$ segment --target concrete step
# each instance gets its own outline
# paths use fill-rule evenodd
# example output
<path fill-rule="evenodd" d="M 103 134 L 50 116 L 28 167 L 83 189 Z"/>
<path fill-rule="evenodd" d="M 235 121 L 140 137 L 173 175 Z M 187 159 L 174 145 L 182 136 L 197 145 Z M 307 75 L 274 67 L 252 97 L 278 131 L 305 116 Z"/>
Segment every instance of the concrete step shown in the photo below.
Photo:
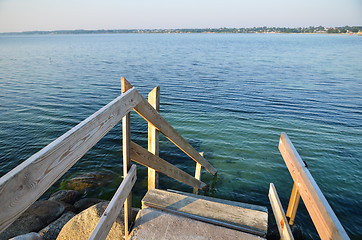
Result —
<path fill-rule="evenodd" d="M 268 216 L 267 209 L 263 207 L 203 196 L 180 192 L 151 189 L 145 196 L 142 201 L 143 208 L 139 214 L 141 218 L 136 220 L 135 230 L 139 229 L 146 225 L 150 224 L 160 218 L 156 216 L 156 220 L 152 219 L 145 220 L 145 211 L 149 212 L 147 216 L 166 215 L 161 219 L 183 219 L 176 222 L 192 221 L 203 222 L 202 224 L 211 224 L 215 227 L 220 227 L 226 231 L 232 231 L 243 232 L 249 235 L 265 237 L 267 230 L 267 222 Z M 188 226 L 183 232 L 189 232 Z M 202 223 L 193 223 L 197 225 Z M 167 231 L 171 231 L 169 228 Z"/>
<path fill-rule="evenodd" d="M 135 224 L 129 238 L 131 240 L 186 240 L 184 239 L 191 240 L 195 239 L 200 240 L 211 240 L 209 239 L 218 240 L 238 239 L 249 240 L 263 240 L 264 238 L 236 230 L 214 225 L 182 216 L 173 214 L 163 211 L 148 207 L 141 209 L 138 213 Z"/>

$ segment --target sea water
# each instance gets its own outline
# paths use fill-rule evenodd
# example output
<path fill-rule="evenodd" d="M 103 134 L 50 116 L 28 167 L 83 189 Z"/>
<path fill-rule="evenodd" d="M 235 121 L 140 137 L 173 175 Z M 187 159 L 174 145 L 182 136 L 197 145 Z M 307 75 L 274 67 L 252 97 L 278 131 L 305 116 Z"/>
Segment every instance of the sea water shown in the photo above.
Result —
<path fill-rule="evenodd" d="M 274 182 L 285 210 L 287 206 L 293 183 L 287 168 L 278 150 L 278 143 L 281 132 L 286 132 L 301 156 L 307 162 L 311 173 L 347 232 L 354 239 L 362 239 L 362 176 L 361 172 L 362 142 L 362 37 L 344 35 L 244 34 L 102 34 L 96 35 L 0 35 L 0 177 L 116 97 L 120 94 L 120 76 L 126 77 L 145 97 L 156 85 L 161 87 L 161 113 L 167 121 L 199 151 L 205 153 L 205 157 L 218 171 L 217 181 L 205 169 L 202 173 L 202 180 L 213 186 L 210 195 L 231 200 L 268 206 L 272 222 L 273 217 L 267 196 L 270 182 Z M 63 181 L 84 172 L 105 171 L 112 173 L 112 182 L 86 195 L 95 197 L 110 198 L 122 180 L 122 148 L 121 125 L 118 124 L 53 186 L 50 191 L 61 189 Z M 160 156 L 193 175 L 196 163 L 175 147 L 162 135 L 160 141 Z M 132 140 L 147 148 L 147 122 L 132 112 Z M 295 223 L 303 228 L 307 237 L 316 238 L 316 231 L 301 200 Z M 138 179 L 134 190 L 135 202 L 139 201 L 147 189 L 147 169 L 138 165 Z M 192 192 L 191 188 L 167 177 L 161 176 L 160 187 Z"/>

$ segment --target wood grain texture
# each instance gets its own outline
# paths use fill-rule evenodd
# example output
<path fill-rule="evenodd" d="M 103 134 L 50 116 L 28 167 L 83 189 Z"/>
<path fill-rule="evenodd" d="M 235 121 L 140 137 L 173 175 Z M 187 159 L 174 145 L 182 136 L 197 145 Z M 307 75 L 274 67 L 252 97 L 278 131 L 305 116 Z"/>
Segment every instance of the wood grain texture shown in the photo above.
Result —
<path fill-rule="evenodd" d="M 159 154 L 159 132 L 152 124 L 148 123 L 148 151 L 156 155 L 157 157 Z M 159 112 L 160 108 L 160 88 L 161 87 L 157 86 L 148 94 L 148 101 L 153 108 L 158 112 Z M 148 168 L 148 189 L 157 188 L 158 188 L 158 174 L 154 169 L 150 168 Z"/>
<path fill-rule="evenodd" d="M 131 116 L 130 112 L 123 117 L 122 122 L 122 143 L 123 165 L 123 176 L 126 177 L 131 166 L 130 150 L 131 132 Z M 130 193 L 125 201 L 124 206 L 124 215 L 125 233 L 125 237 L 127 238 L 129 234 L 130 227 L 132 224 L 132 194 L 130 191 Z M 133 88 L 132 86 L 126 79 L 122 77 L 121 80 L 121 89 L 122 95 Z"/>
<path fill-rule="evenodd" d="M 153 169 L 190 186 L 205 190 L 209 187 L 206 184 L 196 179 L 192 176 L 176 167 L 170 163 L 155 155 L 151 153 L 142 147 L 131 141 L 131 159 L 136 162 L 140 164 Z"/>
<path fill-rule="evenodd" d="M 2 206 L 0 213 L 0 233 L 8 226 L 35 201 L 56 181 L 72 166 L 93 146 L 111 129 L 121 120 L 121 118 L 140 102 L 140 96 L 135 88 L 123 95 L 118 97 L 108 104 L 70 130 L 5 175 L 0 180 L 0 206 Z"/>
<path fill-rule="evenodd" d="M 335 214 L 309 171 L 288 137 L 286 133 L 282 133 L 280 138 L 279 147 L 280 152 L 295 183 L 301 196 L 321 239 L 349 239 L 349 238 L 343 227 Z"/>
<path fill-rule="evenodd" d="M 88 240 L 105 240 L 113 224 L 120 212 L 123 206 L 123 204 L 127 197 L 130 193 L 134 185 L 137 178 L 136 173 L 136 165 L 132 165 L 132 166 L 127 175 L 122 182 L 107 207 Z"/>
<path fill-rule="evenodd" d="M 206 160 L 177 132 L 150 104 L 142 97 L 141 102 L 134 109 L 134 110 L 163 134 L 172 142 L 190 157 L 195 161 L 201 164 L 209 172 L 213 175 L 217 175 L 217 170 Z"/>
<path fill-rule="evenodd" d="M 270 183 L 269 193 L 268 195 L 272 208 L 278 228 L 280 235 L 281 239 L 284 240 L 294 240 L 291 230 L 285 215 L 284 211 L 277 193 L 275 187 L 273 183 Z"/>

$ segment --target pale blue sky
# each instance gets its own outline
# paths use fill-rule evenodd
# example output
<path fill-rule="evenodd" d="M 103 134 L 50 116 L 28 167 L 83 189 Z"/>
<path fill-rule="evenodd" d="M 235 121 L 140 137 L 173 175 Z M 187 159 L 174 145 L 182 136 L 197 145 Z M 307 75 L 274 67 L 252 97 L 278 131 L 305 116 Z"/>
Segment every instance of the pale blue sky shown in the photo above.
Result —
<path fill-rule="evenodd" d="M 118 29 L 171 28 L 243 27 L 265 26 L 288 27 L 327 26 L 362 25 L 362 0 L 218 0 L 127 0 L 4 0 L 0 0 L 0 32 L 18 31 L 49 30 L 96 29 Z"/>

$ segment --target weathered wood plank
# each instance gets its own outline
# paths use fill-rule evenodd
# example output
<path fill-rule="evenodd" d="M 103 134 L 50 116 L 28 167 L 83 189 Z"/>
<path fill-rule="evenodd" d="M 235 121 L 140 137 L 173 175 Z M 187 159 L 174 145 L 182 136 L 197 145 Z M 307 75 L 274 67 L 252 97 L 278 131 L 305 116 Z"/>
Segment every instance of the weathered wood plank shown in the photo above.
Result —
<path fill-rule="evenodd" d="M 294 240 L 292 233 L 286 218 L 284 211 L 277 193 L 273 183 L 270 183 L 269 193 L 268 195 L 276 221 L 280 235 L 281 239 L 284 240 Z"/>
<path fill-rule="evenodd" d="M 195 174 L 195 178 L 199 180 L 201 180 L 201 171 L 202 165 L 197 162 L 196 163 Z M 194 194 L 198 194 L 198 192 L 199 192 L 197 188 L 193 188 L 193 192 Z M 203 152 L 200 152 L 200 154 L 203 158 L 204 157 Z"/>
<path fill-rule="evenodd" d="M 286 217 L 289 218 L 289 225 L 293 225 L 295 220 L 296 214 L 300 199 L 300 195 L 297 187 L 295 183 L 294 183 L 288 206 L 286 214 Z"/>
<path fill-rule="evenodd" d="M 152 153 L 157 156 L 159 155 L 159 132 L 152 124 L 148 123 L 148 151 Z M 148 97 L 148 101 L 152 107 L 156 109 L 157 112 L 159 112 L 160 106 L 160 88 L 161 87 L 157 86 L 149 93 Z M 148 189 L 157 188 L 158 188 L 158 174 L 154 169 L 150 168 L 148 168 Z"/>
<path fill-rule="evenodd" d="M 141 100 L 137 91 L 134 89 L 121 96 L 118 97 L 51 143 L 5 175 L 0 180 L 0 206 L 2 206 L 0 213 L 0 233 L 8 226 L 35 201 L 56 181 L 111 129 L 119 122 L 121 118 L 133 108 Z"/>
<path fill-rule="evenodd" d="M 130 112 L 123 117 L 122 122 L 122 143 L 123 165 L 123 176 L 126 177 L 129 170 L 130 170 L 131 164 L 130 152 L 131 130 L 131 116 Z M 124 203 L 124 215 L 125 233 L 125 237 L 127 238 L 129 234 L 130 227 L 132 223 L 132 194 L 131 191 Z M 124 94 L 131 89 L 132 89 L 132 85 L 130 85 L 126 79 L 122 77 L 121 80 L 121 90 L 122 94 Z"/>
<path fill-rule="evenodd" d="M 131 141 L 131 159 L 136 162 L 145 166 L 153 169 L 190 186 L 205 190 L 209 187 L 204 183 L 196 179 L 192 176 L 166 161 L 159 157 L 151 153 L 142 147 Z"/>
<path fill-rule="evenodd" d="M 134 185 L 137 178 L 136 173 L 136 165 L 133 165 L 129 171 L 127 175 L 120 185 L 115 194 L 110 202 L 107 207 L 88 240 L 105 240 L 113 224 L 120 212 L 122 208 L 123 204 L 127 197 L 130 193 Z"/>
<path fill-rule="evenodd" d="M 167 211 L 175 211 L 179 212 L 178 214 L 191 216 L 192 214 L 194 219 L 211 223 L 255 234 L 261 236 L 265 236 L 267 231 L 267 222 L 268 216 L 267 212 L 262 211 L 258 211 L 224 203 L 218 201 L 214 201 L 210 198 L 206 199 L 201 196 L 190 194 L 186 195 L 157 189 L 153 189 L 148 191 L 142 201 L 143 206 L 161 209 Z"/>
<path fill-rule="evenodd" d="M 286 133 L 282 133 L 280 138 L 279 149 L 290 173 L 295 183 L 314 224 L 322 240 L 323 239 L 350 239 L 321 191 L 290 140 Z"/>

